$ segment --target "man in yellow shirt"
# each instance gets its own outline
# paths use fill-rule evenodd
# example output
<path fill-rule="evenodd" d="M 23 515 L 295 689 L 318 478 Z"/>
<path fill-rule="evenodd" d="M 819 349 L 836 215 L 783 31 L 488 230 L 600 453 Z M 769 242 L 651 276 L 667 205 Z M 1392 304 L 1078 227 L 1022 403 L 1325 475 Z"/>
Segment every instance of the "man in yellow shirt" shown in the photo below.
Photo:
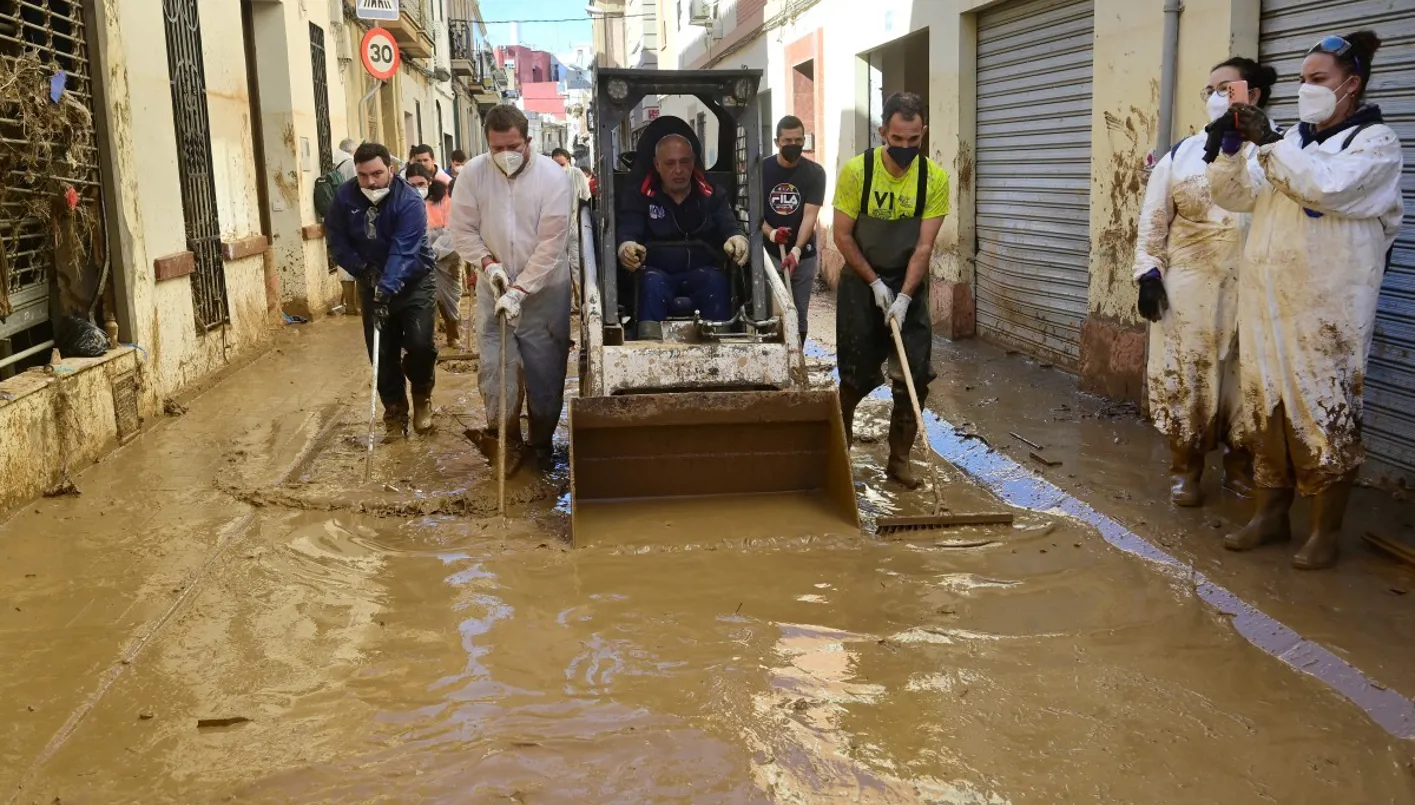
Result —
<path fill-rule="evenodd" d="M 923 100 L 913 93 L 896 93 L 885 101 L 880 132 L 886 145 L 849 160 L 838 178 L 834 200 L 834 241 L 850 268 L 842 274 L 837 291 L 837 336 L 841 407 L 848 440 L 853 444 L 853 416 L 859 401 L 886 380 L 881 366 L 889 360 L 893 399 L 889 436 L 890 455 L 886 475 L 912 490 L 921 483 L 910 467 L 910 452 L 918 430 L 902 372 L 896 357 L 889 322 L 897 320 L 921 405 L 934 375 L 931 365 L 932 330 L 928 294 L 929 269 L 935 240 L 948 209 L 949 180 L 946 171 L 919 153 L 927 125 Z"/>

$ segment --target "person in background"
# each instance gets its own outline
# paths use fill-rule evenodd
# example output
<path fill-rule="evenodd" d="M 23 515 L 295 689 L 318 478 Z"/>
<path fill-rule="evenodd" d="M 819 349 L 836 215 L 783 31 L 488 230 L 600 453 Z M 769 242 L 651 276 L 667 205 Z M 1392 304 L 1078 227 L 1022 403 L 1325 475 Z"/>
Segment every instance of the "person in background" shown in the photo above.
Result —
<path fill-rule="evenodd" d="M 426 202 L 428 240 L 436 261 L 437 310 L 447 337 L 447 347 L 453 351 L 461 351 L 460 315 L 462 262 L 447 226 L 450 217 L 451 201 L 448 186 L 436 181 L 432 172 L 416 161 L 408 167 L 408 181 Z"/>
<path fill-rule="evenodd" d="M 777 154 L 764 162 L 762 172 L 764 215 L 761 227 L 768 255 L 774 265 L 785 273 L 791 286 L 798 317 L 798 330 L 803 344 L 807 335 L 809 301 L 818 269 L 818 255 L 815 239 L 817 218 L 825 196 L 826 176 L 823 168 L 802 155 L 806 136 L 804 125 L 798 117 L 787 115 L 778 122 L 776 132 Z"/>
<path fill-rule="evenodd" d="M 910 454 L 918 428 L 892 337 L 890 322 L 898 323 L 920 405 L 926 399 L 929 383 L 935 376 L 931 363 L 933 333 L 928 301 L 929 268 L 935 241 L 949 207 L 949 178 L 945 170 L 920 153 L 927 128 L 923 100 L 913 93 L 894 93 L 884 102 L 880 132 L 885 145 L 849 160 L 839 176 L 834 201 L 834 240 L 851 271 L 843 272 L 837 287 L 837 341 L 841 407 L 848 441 L 853 443 L 853 416 L 858 403 L 886 380 L 881 366 L 889 361 L 893 398 L 889 435 L 888 477 L 913 490 L 922 484 L 910 468 Z"/>
<path fill-rule="evenodd" d="M 592 200 L 597 197 L 598 189 L 598 181 L 590 167 L 581 167 L 581 170 L 588 182 Z"/>
<path fill-rule="evenodd" d="M 1244 498 L 1252 494 L 1251 459 L 1238 433 L 1240 408 L 1237 318 L 1238 271 L 1249 215 L 1227 211 L 1213 202 L 1209 189 L 1204 157 L 1209 134 L 1201 132 L 1181 141 L 1154 166 L 1139 219 L 1134 275 L 1139 287 L 1139 313 L 1149 321 L 1148 395 L 1152 421 L 1169 442 L 1171 458 L 1171 500 L 1178 506 L 1198 506 L 1202 503 L 1201 480 L 1207 453 L 1221 443 L 1225 446 L 1224 486 Z M 1249 93 L 1235 101 L 1266 108 L 1277 76 L 1275 69 L 1238 56 L 1213 67 L 1203 94 L 1210 122 L 1229 112 L 1231 82 L 1246 81 Z M 1250 154 L 1249 170 L 1258 172 L 1256 154 Z"/>
<path fill-rule="evenodd" d="M 449 157 L 451 165 L 448 172 L 454 181 L 468 160 L 465 151 L 458 149 L 454 149 Z"/>
<path fill-rule="evenodd" d="M 338 151 L 335 155 L 335 167 L 339 172 L 343 181 L 348 181 L 357 177 L 357 171 L 354 160 L 354 154 L 358 146 L 358 142 L 351 138 L 346 138 L 340 142 Z"/>
<path fill-rule="evenodd" d="M 434 152 L 431 146 L 424 144 L 413 146 L 410 151 L 409 166 L 413 164 L 419 164 L 434 174 L 435 180 L 443 184 L 450 184 L 452 177 L 436 165 Z M 403 176 L 407 177 L 407 167 L 405 167 Z"/>
<path fill-rule="evenodd" d="M 567 251 L 572 279 L 572 313 L 579 311 L 581 274 L 580 211 L 589 204 L 591 196 L 589 183 L 582 172 L 572 164 L 572 155 L 565 148 L 557 148 L 551 154 L 551 158 L 564 170 L 572 185 L 572 206 L 571 229 L 567 239 Z"/>
<path fill-rule="evenodd" d="M 562 169 L 551 160 L 530 152 L 528 119 L 517 107 L 503 104 L 490 110 L 483 121 L 490 151 L 467 163 L 453 191 L 450 227 L 461 258 L 482 270 L 477 305 L 480 364 L 479 383 L 490 427 L 472 436 L 480 451 L 495 460 L 503 379 L 500 375 L 501 321 L 510 329 L 506 345 L 508 369 L 516 379 L 514 403 L 506 406 L 514 414 L 508 423 L 507 475 L 518 469 L 523 456 L 519 418 L 522 382 L 529 411 L 529 444 L 542 471 L 553 469 L 552 439 L 562 412 L 570 346 L 570 315 L 571 286 L 565 240 L 570 227 L 571 191 Z"/>
<path fill-rule="evenodd" d="M 335 167 L 343 184 L 358 178 L 354 155 L 359 143 L 351 138 L 345 138 L 339 144 L 339 149 L 335 156 Z M 360 298 L 356 278 L 341 266 L 337 267 L 337 275 L 341 284 L 342 302 L 346 315 L 360 315 Z"/>
<path fill-rule="evenodd" d="M 326 239 L 339 265 L 358 268 L 366 346 L 372 359 L 374 327 L 381 331 L 377 388 L 384 407 L 384 424 L 389 435 L 406 434 L 408 422 L 407 386 L 411 385 L 414 429 L 423 434 L 432 429 L 431 395 L 434 387 L 437 350 L 433 339 L 435 287 L 433 254 L 426 240 L 427 218 L 423 200 L 409 183 L 391 171 L 392 158 L 385 146 L 367 142 L 356 149 L 357 182 L 342 184 L 325 218 Z"/>
<path fill-rule="evenodd" d="M 1401 186 L 1402 144 L 1376 105 L 1363 103 L 1381 39 L 1370 31 L 1326 37 L 1310 48 L 1302 63 L 1298 105 L 1300 123 L 1279 136 L 1259 106 L 1239 104 L 1208 127 L 1221 141 L 1220 152 L 1207 171 L 1214 200 L 1226 209 L 1253 214 L 1240 268 L 1238 313 L 1244 424 L 1255 452 L 1255 510 L 1249 523 L 1225 539 L 1225 547 L 1240 551 L 1291 539 L 1289 510 L 1297 493 L 1312 499 L 1309 532 L 1291 561 L 1299 569 L 1321 569 L 1337 563 L 1344 512 L 1364 455 L 1361 433 L 1363 387 L 1384 271 L 1404 214 Z M 1255 145 L 1260 172 L 1254 175 L 1243 152 L 1247 142 Z"/>

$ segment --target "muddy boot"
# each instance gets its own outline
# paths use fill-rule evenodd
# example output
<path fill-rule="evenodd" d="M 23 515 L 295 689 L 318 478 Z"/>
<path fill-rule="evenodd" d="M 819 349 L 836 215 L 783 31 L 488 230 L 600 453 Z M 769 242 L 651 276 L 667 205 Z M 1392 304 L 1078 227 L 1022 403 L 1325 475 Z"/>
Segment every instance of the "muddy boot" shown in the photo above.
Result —
<path fill-rule="evenodd" d="M 1171 446 L 1171 500 L 1175 505 L 1183 507 L 1196 507 L 1202 505 L 1203 499 L 1201 488 L 1201 481 L 1205 458 L 1202 452 L 1185 446 Z"/>
<path fill-rule="evenodd" d="M 384 412 L 385 432 L 388 438 L 406 437 L 408 429 L 408 405 L 404 402 L 385 407 Z"/>
<path fill-rule="evenodd" d="M 1248 551 L 1269 543 L 1291 540 L 1291 529 L 1289 511 L 1294 499 L 1294 490 L 1290 488 L 1276 488 L 1256 487 L 1254 491 L 1255 506 L 1253 515 L 1248 524 L 1223 539 L 1225 548 L 1235 551 Z"/>
<path fill-rule="evenodd" d="M 1353 484 L 1352 479 L 1348 478 L 1339 481 L 1313 498 L 1311 510 L 1311 526 L 1308 538 L 1292 559 L 1293 567 L 1303 570 L 1315 570 L 1329 568 L 1337 563 L 1343 518 Z"/>
<path fill-rule="evenodd" d="M 855 411 L 859 403 L 866 395 L 860 392 L 853 387 L 842 383 L 839 388 L 839 397 L 846 441 L 848 448 L 853 446 L 854 438 L 854 419 Z"/>
<path fill-rule="evenodd" d="M 447 318 L 445 321 L 446 328 L 447 344 L 449 351 L 456 352 L 460 352 L 462 348 L 459 321 L 454 318 Z"/>
<path fill-rule="evenodd" d="M 1226 447 L 1223 463 L 1224 469 L 1223 487 L 1238 496 L 1246 499 L 1252 497 L 1254 489 L 1253 478 L 1253 462 L 1251 453 L 1242 448 Z"/>
<path fill-rule="evenodd" d="M 910 460 L 910 454 L 919 429 L 911 410 L 904 409 L 896 398 L 891 417 L 888 441 L 890 452 L 885 475 L 910 490 L 918 489 L 923 483 L 913 471 Z"/>
<path fill-rule="evenodd" d="M 529 447 L 534 456 L 538 469 L 542 472 L 549 473 L 555 469 L 555 461 L 553 451 L 553 438 L 555 430 L 558 424 L 558 420 L 549 418 L 540 418 L 532 416 L 529 423 Z"/>
<path fill-rule="evenodd" d="M 413 429 L 420 435 L 429 433 L 433 428 L 433 411 L 431 403 L 431 388 L 424 390 L 414 390 L 412 395 L 413 413 L 412 421 Z"/>

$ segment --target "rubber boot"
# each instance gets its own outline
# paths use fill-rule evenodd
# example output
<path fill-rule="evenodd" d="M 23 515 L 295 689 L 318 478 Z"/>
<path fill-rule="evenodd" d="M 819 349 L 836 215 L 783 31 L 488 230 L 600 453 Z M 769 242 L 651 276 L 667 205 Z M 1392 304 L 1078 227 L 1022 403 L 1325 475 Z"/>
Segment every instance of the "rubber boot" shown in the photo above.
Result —
<path fill-rule="evenodd" d="M 1253 460 L 1250 452 L 1243 448 L 1225 447 L 1225 453 L 1223 461 L 1224 471 L 1223 487 L 1237 496 L 1247 499 L 1252 497 L 1254 492 L 1253 473 Z"/>
<path fill-rule="evenodd" d="M 543 472 L 551 472 L 556 467 L 553 452 L 553 437 L 559 420 L 548 417 L 539 417 L 532 415 L 529 422 L 529 439 L 528 444 L 538 467 Z"/>
<path fill-rule="evenodd" d="M 1290 488 L 1276 488 L 1256 487 L 1254 491 L 1255 509 L 1250 521 L 1240 529 L 1224 538 L 1224 547 L 1233 551 L 1248 551 L 1269 543 L 1291 540 L 1291 529 L 1289 511 L 1294 499 L 1294 490 Z"/>
<path fill-rule="evenodd" d="M 923 483 L 913 471 L 910 460 L 910 454 L 918 432 L 918 424 L 913 416 L 913 412 L 900 405 L 900 401 L 896 399 L 891 415 L 888 443 L 891 450 L 886 469 L 886 476 L 910 490 L 918 489 Z"/>
<path fill-rule="evenodd" d="M 455 352 L 461 352 L 461 337 L 459 323 L 458 319 L 448 316 L 444 316 L 444 322 L 447 340 L 447 346 L 450 351 Z"/>
<path fill-rule="evenodd" d="M 433 411 L 431 403 L 431 397 L 432 389 L 429 387 L 421 390 L 415 389 L 412 394 L 413 413 L 412 422 L 413 428 L 419 435 L 429 433 L 433 428 Z"/>
<path fill-rule="evenodd" d="M 1293 567 L 1302 570 L 1318 570 L 1332 567 L 1337 563 L 1343 519 L 1353 485 L 1352 478 L 1345 478 L 1313 498 L 1311 510 L 1311 525 L 1308 538 L 1292 559 Z"/>
<path fill-rule="evenodd" d="M 385 432 L 388 437 L 406 437 L 409 423 L 408 412 L 408 406 L 406 401 L 389 406 L 385 404 L 384 415 Z"/>
<path fill-rule="evenodd" d="M 853 446 L 854 438 L 854 418 L 856 409 L 859 403 L 866 395 L 849 385 L 842 383 L 839 388 L 839 398 L 847 445 L 847 449 Z"/>
<path fill-rule="evenodd" d="M 1201 482 L 1205 458 L 1203 453 L 1187 446 L 1171 446 L 1171 500 L 1175 505 L 1183 507 L 1199 507 L 1203 501 Z"/>

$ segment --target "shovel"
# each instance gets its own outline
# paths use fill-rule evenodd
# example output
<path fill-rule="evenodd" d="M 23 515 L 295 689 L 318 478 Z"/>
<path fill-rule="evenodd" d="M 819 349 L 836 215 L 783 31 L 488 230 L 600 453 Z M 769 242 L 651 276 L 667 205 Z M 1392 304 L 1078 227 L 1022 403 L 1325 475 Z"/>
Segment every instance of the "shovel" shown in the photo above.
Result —
<path fill-rule="evenodd" d="M 498 446 L 498 509 L 504 528 L 506 517 L 505 491 L 506 473 L 507 425 L 508 418 L 506 373 L 507 369 L 507 317 L 503 314 L 499 319 L 500 332 L 499 351 L 500 388 L 499 401 Z"/>

